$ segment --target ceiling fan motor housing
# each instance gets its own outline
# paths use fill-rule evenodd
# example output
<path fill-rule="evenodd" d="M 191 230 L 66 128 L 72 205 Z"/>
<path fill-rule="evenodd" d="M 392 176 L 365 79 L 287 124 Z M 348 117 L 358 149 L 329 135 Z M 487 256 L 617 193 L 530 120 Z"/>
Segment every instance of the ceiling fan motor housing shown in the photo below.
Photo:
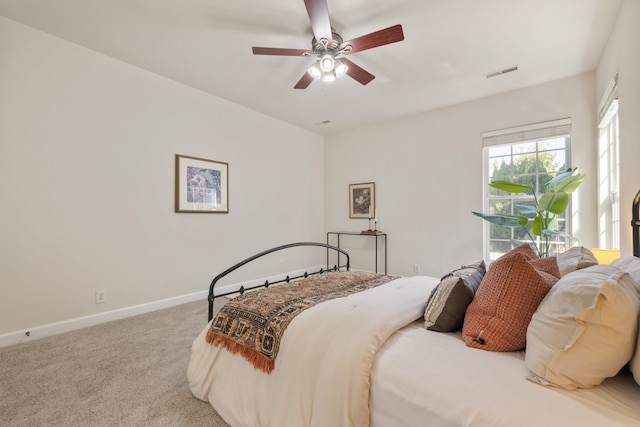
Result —
<path fill-rule="evenodd" d="M 339 50 L 339 46 L 343 44 L 343 39 L 332 27 L 332 40 L 322 39 L 318 41 L 315 36 L 312 39 L 312 49 L 316 54 L 320 58 L 326 55 L 330 55 L 335 58 L 338 55 L 347 50 L 345 48 Z"/>

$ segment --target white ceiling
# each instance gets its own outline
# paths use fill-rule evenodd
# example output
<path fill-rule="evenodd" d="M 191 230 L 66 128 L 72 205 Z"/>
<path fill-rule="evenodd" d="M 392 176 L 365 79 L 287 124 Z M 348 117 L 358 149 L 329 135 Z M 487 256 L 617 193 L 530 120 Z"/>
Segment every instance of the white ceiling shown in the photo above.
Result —
<path fill-rule="evenodd" d="M 311 49 L 312 32 L 303 0 L 0 0 L 0 15 L 196 88 L 320 134 L 329 134 L 390 119 L 418 113 L 498 93 L 595 70 L 615 19 L 621 0 L 327 0 L 332 26 L 346 41 L 399 23 L 403 26 L 405 41 L 353 54 L 348 58 L 377 77 L 365 87 L 347 76 L 332 83 L 313 82 L 308 89 L 295 91 L 293 87 L 314 60 L 310 58 L 252 55 L 251 46 Z M 514 66 L 519 66 L 518 71 L 487 79 L 484 74 Z"/>

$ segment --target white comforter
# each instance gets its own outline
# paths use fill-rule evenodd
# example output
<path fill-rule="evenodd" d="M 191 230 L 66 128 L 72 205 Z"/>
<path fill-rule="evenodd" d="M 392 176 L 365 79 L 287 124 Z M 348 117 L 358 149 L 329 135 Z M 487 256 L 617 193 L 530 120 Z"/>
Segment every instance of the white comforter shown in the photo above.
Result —
<path fill-rule="evenodd" d="M 240 356 L 233 355 L 223 348 L 210 346 L 205 339 L 208 325 L 193 343 L 188 375 L 190 387 L 195 396 L 210 403 L 232 427 L 286 427 L 369 426 L 369 397 L 371 368 L 378 350 L 392 333 L 422 316 L 431 289 L 438 283 L 438 279 L 422 276 L 400 278 L 381 286 L 359 293 L 320 304 L 301 313 L 288 327 L 282 340 L 274 371 L 269 374 L 254 369 L 252 365 Z"/>
<path fill-rule="evenodd" d="M 524 351 L 506 352 L 492 352 L 466 347 L 460 333 L 442 333 L 425 330 L 423 321 L 416 321 L 392 335 L 378 352 L 373 370 L 371 392 L 371 427 L 378 427 L 586 427 L 623 427 L 640 426 L 640 386 L 635 383 L 627 367 L 622 368 L 621 373 L 590 389 L 568 390 L 540 385 L 526 379 L 531 375 L 524 361 Z"/>

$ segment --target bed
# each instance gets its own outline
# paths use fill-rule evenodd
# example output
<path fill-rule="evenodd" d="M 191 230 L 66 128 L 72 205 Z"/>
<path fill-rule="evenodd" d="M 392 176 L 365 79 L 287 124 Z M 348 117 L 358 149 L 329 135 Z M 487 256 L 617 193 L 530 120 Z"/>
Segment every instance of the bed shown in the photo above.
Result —
<path fill-rule="evenodd" d="M 281 310 L 297 311 L 293 318 L 270 323 L 282 334 L 271 364 L 264 362 L 264 355 L 255 355 L 261 333 L 247 332 L 249 325 L 213 312 L 216 279 L 211 284 L 209 322 L 194 341 L 187 375 L 192 394 L 209 403 L 232 427 L 371 426 L 377 427 L 428 426 L 621 426 L 640 425 L 640 357 L 638 339 L 638 319 L 640 311 L 640 259 L 638 253 L 615 260 L 611 265 L 600 265 L 590 257 L 589 250 L 580 246 L 553 260 L 525 260 L 530 264 L 545 264 L 559 276 L 533 306 L 525 324 L 526 347 L 516 350 L 483 348 L 496 342 L 489 332 L 472 331 L 473 322 L 450 323 L 451 331 L 436 328 L 448 314 L 443 309 L 462 286 L 474 292 L 471 302 L 463 308 L 466 316 L 478 309 L 472 305 L 488 296 L 480 291 L 498 276 L 497 260 L 482 275 L 474 289 L 472 277 L 485 266 L 480 262 L 466 265 L 442 277 L 397 277 L 350 271 L 347 253 L 345 265 L 285 279 L 279 284 L 265 282 L 260 289 L 238 289 L 241 295 L 231 301 L 264 301 L 264 296 L 281 288 L 284 294 L 310 283 L 313 288 L 336 276 L 355 278 L 362 289 L 356 292 L 338 290 L 338 298 L 326 299 L 311 292 L 306 298 L 319 301 L 300 310 L 297 303 Z M 225 326 L 254 344 L 253 353 L 217 335 Z M 274 250 L 311 245 L 327 250 L 339 250 L 323 243 L 294 243 Z M 228 272 L 274 251 L 268 250 L 234 265 Z M 522 261 L 527 251 L 516 248 L 513 258 Z M 435 305 L 441 311 L 434 321 L 427 316 Z M 456 283 L 445 298 L 444 283 Z M 634 241 L 640 224 L 634 213 Z M 521 314 L 528 310 L 511 301 Z M 533 268 L 544 279 L 548 275 Z M 511 321 L 522 325 L 522 318 Z"/>

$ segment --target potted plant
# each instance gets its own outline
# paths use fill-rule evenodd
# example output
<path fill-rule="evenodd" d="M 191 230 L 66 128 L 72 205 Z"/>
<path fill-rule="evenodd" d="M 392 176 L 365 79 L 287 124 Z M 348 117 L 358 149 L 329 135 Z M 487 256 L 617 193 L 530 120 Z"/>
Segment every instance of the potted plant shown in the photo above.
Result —
<path fill-rule="evenodd" d="M 472 213 L 493 224 L 509 227 L 522 227 L 530 240 L 539 257 L 548 257 L 552 240 L 558 236 L 567 234 L 558 230 L 558 224 L 557 217 L 565 212 L 569 203 L 569 194 L 576 190 L 586 177 L 585 174 L 578 173 L 577 168 L 573 168 L 559 174 L 544 185 L 545 192 L 541 194 L 536 194 L 534 187 L 530 185 L 524 185 L 504 180 L 493 180 L 489 185 L 494 188 L 509 193 L 516 194 L 531 192 L 534 198 L 534 205 L 515 204 L 518 215 L 491 214 L 476 212 Z M 511 239 L 512 244 L 519 245 L 526 242 L 516 239 Z"/>

